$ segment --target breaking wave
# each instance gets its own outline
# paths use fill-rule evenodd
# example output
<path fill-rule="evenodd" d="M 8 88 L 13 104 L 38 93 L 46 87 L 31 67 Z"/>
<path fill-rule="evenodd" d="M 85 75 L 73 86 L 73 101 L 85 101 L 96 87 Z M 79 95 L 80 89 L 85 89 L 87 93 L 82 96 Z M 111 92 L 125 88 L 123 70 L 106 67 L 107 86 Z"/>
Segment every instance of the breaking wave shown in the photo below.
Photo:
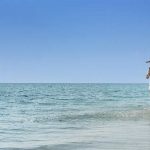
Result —
<path fill-rule="evenodd" d="M 90 112 L 84 113 L 68 114 L 60 116 L 59 119 L 59 121 L 75 121 L 84 120 L 82 121 L 88 120 L 92 120 L 90 119 L 95 120 L 142 120 L 140 119 L 149 120 L 150 118 L 150 108 L 148 109 L 133 110 L 123 111 L 114 111 L 98 112 L 94 112 L 88 113 Z"/>

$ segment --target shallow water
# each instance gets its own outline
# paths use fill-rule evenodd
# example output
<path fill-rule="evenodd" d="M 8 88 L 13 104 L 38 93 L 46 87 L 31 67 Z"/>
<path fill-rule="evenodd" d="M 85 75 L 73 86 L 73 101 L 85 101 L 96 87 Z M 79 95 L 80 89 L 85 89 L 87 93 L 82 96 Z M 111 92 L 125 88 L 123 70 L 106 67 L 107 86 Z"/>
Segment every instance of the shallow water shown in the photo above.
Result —
<path fill-rule="evenodd" d="M 150 150 L 150 95 L 147 84 L 0 84 L 0 149 L 7 150 L 17 149 L 20 150 L 26 149 L 39 150 L 81 150 L 85 149 L 94 150 L 104 149 L 111 150 Z"/>

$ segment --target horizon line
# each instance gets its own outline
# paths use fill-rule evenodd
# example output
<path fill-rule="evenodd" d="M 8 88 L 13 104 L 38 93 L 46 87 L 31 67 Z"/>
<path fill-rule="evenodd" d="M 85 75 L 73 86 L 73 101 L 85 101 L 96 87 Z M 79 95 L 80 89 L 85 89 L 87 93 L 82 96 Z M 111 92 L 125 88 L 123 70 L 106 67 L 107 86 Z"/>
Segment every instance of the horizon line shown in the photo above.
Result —
<path fill-rule="evenodd" d="M 0 82 L 0 84 L 148 84 L 148 82 Z"/>

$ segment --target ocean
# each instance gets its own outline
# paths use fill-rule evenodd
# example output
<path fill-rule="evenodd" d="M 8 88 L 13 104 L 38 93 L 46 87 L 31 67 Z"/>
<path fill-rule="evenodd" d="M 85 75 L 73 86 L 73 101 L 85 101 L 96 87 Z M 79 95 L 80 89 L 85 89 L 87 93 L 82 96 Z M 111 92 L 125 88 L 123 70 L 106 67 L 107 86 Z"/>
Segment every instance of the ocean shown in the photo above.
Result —
<path fill-rule="evenodd" d="M 148 90 L 148 84 L 92 84 L 88 83 L 78 84 L 65 83 L 57 84 L 0 84 L 0 150 L 150 150 L 150 93 Z"/>

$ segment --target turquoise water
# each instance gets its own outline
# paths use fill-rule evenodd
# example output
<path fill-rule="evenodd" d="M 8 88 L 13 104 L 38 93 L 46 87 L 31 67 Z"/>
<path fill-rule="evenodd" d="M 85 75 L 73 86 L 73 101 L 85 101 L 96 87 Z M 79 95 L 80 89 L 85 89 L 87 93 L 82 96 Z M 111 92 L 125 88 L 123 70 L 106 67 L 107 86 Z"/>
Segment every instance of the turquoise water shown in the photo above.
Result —
<path fill-rule="evenodd" d="M 0 84 L 0 149 L 5 150 L 21 150 L 25 149 L 36 150 L 104 150 L 111 150 L 150 150 L 150 94 L 147 84 Z"/>

